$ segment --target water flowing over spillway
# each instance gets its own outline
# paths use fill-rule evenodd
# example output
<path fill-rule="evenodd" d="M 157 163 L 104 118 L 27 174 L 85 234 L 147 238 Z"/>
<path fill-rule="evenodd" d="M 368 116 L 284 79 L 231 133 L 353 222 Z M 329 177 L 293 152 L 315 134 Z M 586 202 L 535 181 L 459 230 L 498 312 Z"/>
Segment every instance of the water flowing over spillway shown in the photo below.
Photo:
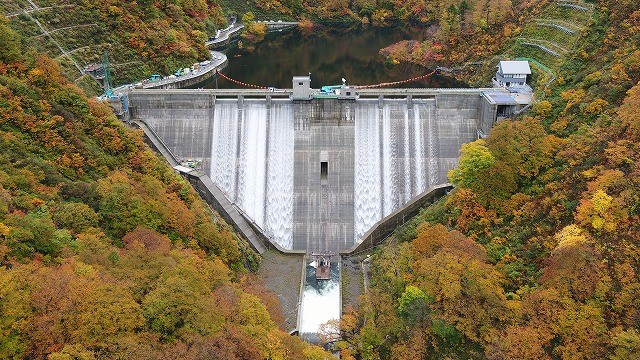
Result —
<path fill-rule="evenodd" d="M 142 106 L 136 103 L 136 116 L 144 120 L 179 159 L 195 159 L 201 161 L 203 169 L 228 200 L 259 230 L 274 243 L 285 249 L 311 251 L 345 251 L 360 241 L 374 225 L 435 185 L 447 183 L 446 172 L 456 166 L 461 144 L 476 139 L 479 97 L 451 95 L 442 95 L 436 98 L 360 99 L 355 101 L 315 100 L 308 102 L 293 102 L 288 99 L 216 98 L 206 94 L 190 94 L 174 93 L 168 99 L 149 96 Z"/>
<path fill-rule="evenodd" d="M 293 116 L 292 107 L 284 103 L 274 102 L 269 127 L 269 147 L 268 156 L 269 160 L 266 207 L 266 230 L 282 247 L 288 249 L 292 249 L 293 207 L 294 142 L 290 140 L 294 138 Z"/>
<path fill-rule="evenodd" d="M 435 115 L 435 104 L 429 100 L 415 100 L 412 107 L 407 107 L 405 100 L 387 100 L 381 109 L 377 101 L 363 101 L 358 104 L 355 115 L 355 191 L 354 195 L 355 225 L 355 241 L 361 238 L 375 223 L 407 203 L 413 198 L 426 190 L 430 186 L 444 180 L 437 175 L 438 160 L 436 155 L 437 149 L 432 139 L 436 136 Z M 431 147 L 425 148 L 428 143 Z"/>
<path fill-rule="evenodd" d="M 220 103 L 215 108 L 215 120 L 213 126 L 213 137 L 217 140 L 213 142 L 211 167 L 210 174 L 213 182 L 218 185 L 228 198 L 232 201 L 236 201 L 236 185 L 237 163 L 236 151 L 238 135 L 238 110 L 236 105 Z"/>
<path fill-rule="evenodd" d="M 355 232 L 355 238 L 361 236 L 376 222 L 382 218 L 381 193 L 380 143 L 380 125 L 379 116 L 380 110 L 373 102 L 371 106 L 357 106 L 356 111 L 355 142 L 355 168 L 354 173 L 355 177 L 354 190 Z"/>
<path fill-rule="evenodd" d="M 211 168 L 210 174 L 212 179 L 232 202 L 236 203 L 241 210 L 283 248 L 288 249 L 292 247 L 293 180 L 293 117 L 292 108 L 281 101 L 275 101 L 269 110 L 265 103 L 257 100 L 246 100 L 243 108 L 239 109 L 236 101 L 218 101 L 216 105 L 213 133 Z"/>
<path fill-rule="evenodd" d="M 236 202 L 240 208 L 244 210 L 251 219 L 264 228 L 265 193 L 267 149 L 265 148 L 268 143 L 267 135 L 266 106 L 262 104 L 256 104 L 247 102 L 242 112 L 239 149 L 237 191 L 236 198 Z"/>

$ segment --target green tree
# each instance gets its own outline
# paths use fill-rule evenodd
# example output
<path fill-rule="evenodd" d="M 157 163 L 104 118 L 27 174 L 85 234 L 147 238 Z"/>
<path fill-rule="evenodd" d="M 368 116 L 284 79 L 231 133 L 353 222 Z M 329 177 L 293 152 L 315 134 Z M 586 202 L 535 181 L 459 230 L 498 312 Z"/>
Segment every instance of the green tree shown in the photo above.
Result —
<path fill-rule="evenodd" d="M 211 336 L 223 328 L 225 321 L 224 312 L 216 306 L 211 294 L 214 289 L 229 281 L 229 269 L 220 261 L 207 261 L 191 254 L 184 254 L 175 252 L 171 254 L 177 262 L 176 266 L 165 270 L 158 280 L 158 285 L 144 297 L 142 303 L 147 324 L 149 329 L 160 334 L 166 340 L 186 339 L 193 333 L 203 336 Z"/>
<path fill-rule="evenodd" d="M 398 312 L 402 318 L 410 323 L 417 323 L 423 325 L 427 322 L 430 311 L 429 304 L 433 302 L 434 299 L 425 294 L 420 288 L 409 284 L 402 295 L 398 300 Z"/>
<path fill-rule="evenodd" d="M 98 226 L 98 216 L 93 209 L 92 209 L 87 205 L 83 203 L 65 203 L 58 204 L 54 209 L 52 217 L 57 226 L 68 229 L 76 233 L 82 232 L 89 228 Z"/>
<path fill-rule="evenodd" d="M 622 331 L 615 335 L 613 339 L 614 348 L 614 352 L 610 359 L 613 360 L 617 360 L 636 359 L 640 358 L 640 335 L 636 329 L 631 328 L 625 331 Z"/>
<path fill-rule="evenodd" d="M 3 49 L 0 52 L 0 62 L 9 63 L 15 62 L 19 59 L 21 55 L 20 42 L 20 36 L 9 27 L 7 18 L 0 17 L 0 49 Z"/>
<path fill-rule="evenodd" d="M 19 258 L 28 258 L 32 256 L 36 253 L 53 256 L 57 256 L 62 248 L 62 244 L 55 238 L 56 228 L 48 212 L 44 211 L 35 211 L 26 215 L 14 214 L 7 218 L 7 224 L 12 228 L 7 237 L 7 244 L 12 250 L 13 255 Z"/>
<path fill-rule="evenodd" d="M 478 183 L 481 179 L 479 175 L 481 171 L 490 167 L 495 161 L 494 157 L 486 146 L 486 141 L 481 139 L 473 142 L 462 145 L 461 150 L 461 154 L 458 167 L 455 169 L 450 171 L 448 175 L 450 181 L 454 184 L 458 186 L 471 188 Z"/>
<path fill-rule="evenodd" d="M 98 192 L 101 197 L 99 214 L 106 225 L 108 230 L 118 239 L 137 227 L 143 225 L 153 229 L 157 229 L 162 224 L 161 209 L 153 206 L 151 202 L 147 201 L 139 194 L 133 182 L 127 174 L 123 172 L 116 172 L 107 178 L 98 181 Z"/>

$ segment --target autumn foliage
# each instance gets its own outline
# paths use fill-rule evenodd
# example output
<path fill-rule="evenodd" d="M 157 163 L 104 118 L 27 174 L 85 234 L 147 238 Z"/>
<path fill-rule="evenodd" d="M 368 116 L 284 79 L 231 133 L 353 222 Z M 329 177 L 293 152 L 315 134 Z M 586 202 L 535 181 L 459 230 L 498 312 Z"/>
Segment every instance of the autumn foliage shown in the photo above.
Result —
<path fill-rule="evenodd" d="M 640 268 L 638 246 L 640 242 L 640 130 L 640 72 L 626 70 L 636 68 L 639 38 L 636 30 L 640 16 L 636 2 L 606 2 L 596 9 L 598 20 L 582 36 L 591 40 L 580 45 L 590 51 L 566 59 L 560 67 L 564 78 L 522 117 L 497 123 L 488 137 L 462 146 L 459 165 L 448 176 L 456 188 L 449 196 L 420 215 L 371 258 L 371 289 L 354 312 L 356 317 L 341 327 L 344 353 L 357 358 L 405 359 L 426 358 L 503 359 L 628 359 L 640 357 Z"/>
<path fill-rule="evenodd" d="M 50 58 L 25 56 L 20 41 L 7 40 L 19 37 L 2 22 L 0 26 L 0 41 L 7 47 L 0 50 L 0 232 L 0 358 L 61 359 L 199 359 L 203 358 L 244 359 L 283 358 L 299 359 L 324 357 L 322 349 L 309 346 L 280 329 L 269 313 L 277 314 L 271 301 L 269 309 L 262 301 L 272 296 L 258 284 L 246 282 L 247 268 L 256 269 L 258 258 L 218 215 L 209 210 L 192 188 L 144 144 L 141 132 L 127 129 L 115 117 L 106 104 L 87 98 L 82 91 L 64 80 L 57 65 Z"/>

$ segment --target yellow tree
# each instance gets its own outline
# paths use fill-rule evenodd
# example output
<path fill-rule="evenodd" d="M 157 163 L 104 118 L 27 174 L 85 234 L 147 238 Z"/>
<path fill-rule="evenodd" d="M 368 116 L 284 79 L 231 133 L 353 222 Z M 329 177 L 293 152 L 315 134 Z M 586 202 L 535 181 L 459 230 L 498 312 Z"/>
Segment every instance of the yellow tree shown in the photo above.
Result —
<path fill-rule="evenodd" d="M 626 209 L 620 207 L 618 201 L 601 189 L 597 189 L 589 198 L 581 200 L 576 212 L 576 218 L 583 226 L 591 228 L 599 232 L 610 233 L 614 232 L 618 226 L 619 222 L 626 220 L 628 216 Z"/>
<path fill-rule="evenodd" d="M 555 237 L 558 243 L 548 260 L 539 281 L 544 286 L 556 288 L 563 295 L 578 300 L 585 301 L 593 296 L 602 277 L 602 266 L 599 255 L 594 248 L 587 234 L 575 225 L 570 225 L 561 230 Z"/>
<path fill-rule="evenodd" d="M 636 329 L 631 328 L 625 331 L 622 331 L 616 334 L 613 339 L 614 351 L 613 355 L 609 358 L 612 360 L 617 360 L 636 359 L 640 358 L 640 335 Z"/>
<path fill-rule="evenodd" d="M 449 179 L 453 184 L 465 187 L 471 187 L 480 180 L 479 171 L 490 167 L 495 161 L 494 157 L 486 146 L 486 141 L 481 139 L 473 142 L 462 145 L 461 150 L 461 154 L 459 164 L 457 168 L 450 171 L 448 175 Z"/>
<path fill-rule="evenodd" d="M 552 162 L 555 153 L 559 146 L 559 139 L 547 134 L 544 128 L 539 120 L 528 117 L 521 121 L 504 121 L 498 124 L 493 128 L 489 137 L 486 143 L 494 157 L 508 165 L 510 171 L 524 178 L 529 178 L 538 175 L 541 170 Z"/>

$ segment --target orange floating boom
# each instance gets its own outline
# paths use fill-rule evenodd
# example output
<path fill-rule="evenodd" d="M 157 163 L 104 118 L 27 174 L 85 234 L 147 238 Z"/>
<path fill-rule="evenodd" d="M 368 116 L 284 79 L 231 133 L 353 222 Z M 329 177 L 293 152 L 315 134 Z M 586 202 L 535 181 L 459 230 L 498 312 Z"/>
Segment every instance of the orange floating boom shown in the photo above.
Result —
<path fill-rule="evenodd" d="M 430 76 L 434 75 L 438 70 L 436 69 L 429 73 L 411 78 L 403 80 L 391 82 L 386 82 L 377 84 L 369 85 L 361 85 L 353 86 L 357 89 L 377 88 L 390 86 L 402 84 L 416 81 L 421 80 Z M 216 69 L 216 74 L 229 81 L 242 86 L 251 88 L 262 89 L 268 89 L 268 87 L 251 84 L 239 81 L 229 77 Z"/>

